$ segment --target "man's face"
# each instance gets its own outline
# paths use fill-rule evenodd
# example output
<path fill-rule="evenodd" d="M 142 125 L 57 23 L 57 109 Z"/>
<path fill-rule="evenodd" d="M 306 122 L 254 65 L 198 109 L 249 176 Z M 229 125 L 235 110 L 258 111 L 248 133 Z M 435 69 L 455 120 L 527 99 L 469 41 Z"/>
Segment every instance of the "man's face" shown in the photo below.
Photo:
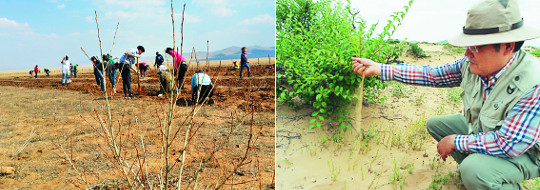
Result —
<path fill-rule="evenodd" d="M 508 55 L 504 52 L 509 52 L 505 50 L 508 44 L 501 44 L 501 48 L 498 52 L 493 45 L 488 45 L 481 47 L 477 47 L 478 52 L 475 51 L 469 48 L 467 48 L 465 52 L 465 56 L 469 57 L 470 69 L 471 73 L 476 74 L 482 76 L 490 76 L 494 74 L 504 67 L 509 59 L 507 59 Z"/>
<path fill-rule="evenodd" d="M 142 54 L 142 50 L 140 49 L 138 49 L 137 52 L 139 55 Z"/>
<path fill-rule="evenodd" d="M 245 49 L 242 49 L 242 53 L 243 53 L 247 52 L 247 48 L 243 48 Z"/>

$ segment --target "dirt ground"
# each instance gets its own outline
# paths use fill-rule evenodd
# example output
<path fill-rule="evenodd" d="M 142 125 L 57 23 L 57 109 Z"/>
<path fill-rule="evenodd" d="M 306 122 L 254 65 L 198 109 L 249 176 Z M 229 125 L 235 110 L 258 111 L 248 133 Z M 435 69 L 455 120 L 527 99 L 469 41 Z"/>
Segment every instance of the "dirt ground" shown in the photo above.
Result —
<path fill-rule="evenodd" d="M 98 134 L 100 126 L 97 116 L 107 118 L 104 95 L 97 86 L 92 73 L 79 73 L 78 78 L 73 78 L 73 83 L 67 86 L 61 86 L 61 75 L 57 74 L 36 79 L 28 75 L 4 77 L 0 79 L 0 147 L 0 167 L 15 167 L 15 174 L 0 175 L 0 188 L 5 189 L 78 189 L 86 187 L 66 159 L 58 145 L 63 145 L 75 164 L 93 188 L 126 188 L 126 184 L 105 154 L 107 150 L 105 140 Z M 212 187 L 226 175 L 244 154 L 251 126 L 257 139 L 256 144 L 248 156 L 248 164 L 242 166 L 223 187 L 234 189 L 256 189 L 274 186 L 274 142 L 275 138 L 274 65 L 251 64 L 251 77 L 238 78 L 238 70 L 232 70 L 228 67 L 213 67 L 207 70 L 215 83 L 214 104 L 205 106 L 197 112 L 193 122 L 197 130 L 187 149 L 186 166 L 182 180 L 184 185 L 192 177 L 202 158 L 207 157 L 210 149 L 223 139 L 231 125 L 236 126 L 228 142 L 207 165 L 197 181 L 200 188 Z M 134 146 L 141 148 L 140 138 L 144 140 L 149 171 L 153 185 L 158 186 L 160 158 L 162 131 L 160 127 L 165 119 L 169 101 L 166 96 L 158 97 L 159 84 L 156 71 L 149 70 L 146 78 L 140 80 L 142 91 L 138 91 L 136 74 L 132 76 L 132 87 L 136 97 L 132 99 L 123 98 L 121 79 L 118 84 L 117 93 L 113 94 L 109 91 L 112 117 L 120 138 L 124 143 L 128 158 L 132 158 L 135 154 Z M 179 101 L 175 109 L 172 132 L 187 125 L 180 125 L 188 117 L 192 108 Z M 184 130 L 180 130 L 171 151 L 174 166 L 173 173 L 178 174 L 180 157 L 185 134 Z M 191 95 L 189 88 L 194 69 L 190 68 L 185 78 L 186 89 L 181 90 L 180 99 L 189 99 Z M 248 112 L 252 105 L 256 108 L 253 117 Z M 173 174 L 173 182 L 179 181 L 177 175 Z"/>
<path fill-rule="evenodd" d="M 462 103 L 460 98 L 456 99 L 461 92 L 461 88 L 432 88 L 417 86 L 410 86 L 393 82 L 389 82 L 387 87 L 380 92 L 388 98 L 383 103 L 366 105 L 360 111 L 358 103 L 351 116 L 354 128 L 341 135 L 341 139 L 337 140 L 332 138 L 333 133 L 327 129 L 308 130 L 309 122 L 313 109 L 305 106 L 296 112 L 292 110 L 286 105 L 278 103 L 276 111 L 276 175 L 276 189 L 464 189 L 456 174 L 457 164 L 452 157 L 443 162 L 439 157 L 436 150 L 436 142 L 425 130 L 425 121 L 433 116 L 453 114 L 462 112 Z M 418 59 L 406 55 L 400 59 L 410 64 L 435 66 L 454 61 L 464 55 L 446 49 L 441 45 L 419 44 L 430 57 Z M 539 188 L 532 179 L 521 184 L 527 189 Z"/>

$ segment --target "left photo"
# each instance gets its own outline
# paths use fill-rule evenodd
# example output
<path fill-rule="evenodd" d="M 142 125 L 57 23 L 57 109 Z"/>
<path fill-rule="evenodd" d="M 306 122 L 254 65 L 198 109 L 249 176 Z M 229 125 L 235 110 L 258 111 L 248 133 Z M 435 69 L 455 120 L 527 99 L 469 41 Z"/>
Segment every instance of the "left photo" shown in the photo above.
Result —
<path fill-rule="evenodd" d="M 93 1 L 41 0 L 36 2 L 22 1 L 0 1 L 0 8 L 0 77 L 0 189 L 7 189 L 275 189 L 275 1 L 238 2 L 230 0 L 179 1 L 175 0 L 129 1 L 98 0 Z"/>

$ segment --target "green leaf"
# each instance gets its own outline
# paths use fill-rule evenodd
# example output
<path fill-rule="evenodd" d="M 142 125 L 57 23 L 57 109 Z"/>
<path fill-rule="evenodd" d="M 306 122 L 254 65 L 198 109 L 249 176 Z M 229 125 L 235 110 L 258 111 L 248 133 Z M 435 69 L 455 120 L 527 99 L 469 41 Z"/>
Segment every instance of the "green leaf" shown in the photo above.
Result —
<path fill-rule="evenodd" d="M 320 123 L 316 123 L 317 128 L 321 128 L 321 124 Z"/>
<path fill-rule="evenodd" d="M 324 123 L 324 117 L 321 115 L 319 115 L 319 120 L 323 121 Z"/>
<path fill-rule="evenodd" d="M 280 96 L 284 101 L 286 99 L 286 95 L 285 92 L 282 92 L 280 95 Z"/>
<path fill-rule="evenodd" d="M 309 123 L 312 123 L 316 121 L 316 119 L 311 119 Z"/>

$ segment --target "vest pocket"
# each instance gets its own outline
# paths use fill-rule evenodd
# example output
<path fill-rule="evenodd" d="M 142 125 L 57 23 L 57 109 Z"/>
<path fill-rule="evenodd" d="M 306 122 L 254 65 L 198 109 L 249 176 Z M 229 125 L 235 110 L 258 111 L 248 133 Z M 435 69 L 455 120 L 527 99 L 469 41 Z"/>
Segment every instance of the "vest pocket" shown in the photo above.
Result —
<path fill-rule="evenodd" d="M 473 117 L 471 109 L 473 106 L 474 100 L 476 97 L 478 93 L 478 91 L 476 90 L 472 90 L 469 88 L 467 88 L 461 87 L 465 90 L 461 93 L 461 97 L 463 102 L 464 107 L 463 110 L 464 116 L 467 122 L 468 123 L 472 124 L 473 122 Z"/>
<path fill-rule="evenodd" d="M 506 117 L 505 113 L 508 102 L 498 101 L 494 101 L 490 102 L 485 102 L 486 106 L 485 104 L 479 116 L 481 124 L 480 122 L 482 132 L 497 130 L 501 127 L 504 122 L 504 120 Z"/>
<path fill-rule="evenodd" d="M 481 128 L 479 132 L 482 132 L 493 131 L 496 129 L 500 128 L 501 120 L 492 118 L 481 114 L 479 118 L 480 120 L 480 124 Z"/>

